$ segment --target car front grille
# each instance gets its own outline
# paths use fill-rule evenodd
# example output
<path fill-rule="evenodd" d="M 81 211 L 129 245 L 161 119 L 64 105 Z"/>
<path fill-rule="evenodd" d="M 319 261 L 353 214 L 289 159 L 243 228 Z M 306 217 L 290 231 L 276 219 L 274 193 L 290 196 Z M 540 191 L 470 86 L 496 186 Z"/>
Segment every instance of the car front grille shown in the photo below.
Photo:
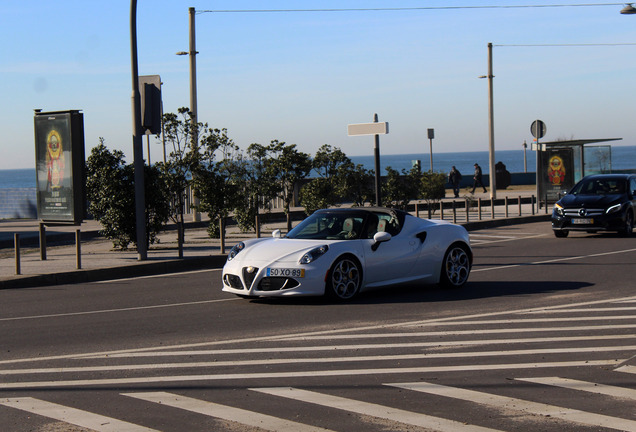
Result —
<path fill-rule="evenodd" d="M 598 209 L 576 208 L 568 208 L 564 210 L 564 215 L 572 217 L 589 217 L 600 216 L 605 213 L 605 209 Z"/>
<path fill-rule="evenodd" d="M 243 279 L 246 283 L 246 287 L 248 290 L 251 286 L 257 274 L 259 269 L 254 267 L 244 267 L 242 272 L 243 274 Z"/>
<path fill-rule="evenodd" d="M 295 279 L 283 277 L 264 277 L 259 284 L 259 290 L 264 291 L 276 291 L 280 290 L 294 288 L 300 284 Z"/>
<path fill-rule="evenodd" d="M 230 274 L 226 274 L 225 277 L 225 283 L 232 288 L 237 289 L 244 289 L 244 288 L 240 279 L 237 275 Z"/>

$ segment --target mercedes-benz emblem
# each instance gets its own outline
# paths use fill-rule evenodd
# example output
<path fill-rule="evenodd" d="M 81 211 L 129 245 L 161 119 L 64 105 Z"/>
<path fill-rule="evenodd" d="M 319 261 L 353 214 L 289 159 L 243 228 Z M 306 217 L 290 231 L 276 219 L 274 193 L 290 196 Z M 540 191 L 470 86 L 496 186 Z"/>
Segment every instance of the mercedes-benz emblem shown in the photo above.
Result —
<path fill-rule="evenodd" d="M 581 208 L 578 212 L 579 216 L 584 217 L 587 215 L 587 210 L 585 208 Z"/>

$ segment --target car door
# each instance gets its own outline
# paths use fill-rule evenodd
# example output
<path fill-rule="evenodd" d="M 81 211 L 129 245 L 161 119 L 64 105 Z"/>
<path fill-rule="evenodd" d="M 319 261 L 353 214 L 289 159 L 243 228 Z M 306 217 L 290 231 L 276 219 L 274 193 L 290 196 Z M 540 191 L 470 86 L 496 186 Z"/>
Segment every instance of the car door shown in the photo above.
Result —
<path fill-rule="evenodd" d="M 366 238 L 362 240 L 365 259 L 365 282 L 367 286 L 382 285 L 390 281 L 397 282 L 408 279 L 417 258 L 417 249 L 422 242 L 414 236 L 410 237 L 401 232 L 402 228 L 397 220 L 384 213 L 376 213 L 367 220 Z M 373 236 L 378 231 L 388 231 L 392 236 L 390 240 L 379 244 L 377 248 L 373 247 L 374 243 Z"/>

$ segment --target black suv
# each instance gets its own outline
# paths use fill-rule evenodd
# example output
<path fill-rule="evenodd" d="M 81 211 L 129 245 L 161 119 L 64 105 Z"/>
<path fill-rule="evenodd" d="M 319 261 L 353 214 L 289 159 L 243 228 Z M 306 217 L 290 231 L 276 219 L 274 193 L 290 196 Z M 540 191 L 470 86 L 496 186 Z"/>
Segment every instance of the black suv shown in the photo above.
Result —
<path fill-rule="evenodd" d="M 616 231 L 626 236 L 630 236 L 634 227 L 634 219 L 636 204 L 636 175 L 630 174 L 600 174 L 587 176 L 577 183 L 565 196 L 555 203 L 552 215 L 552 228 L 556 237 L 567 237 L 570 230 L 594 233 L 598 231 Z"/>

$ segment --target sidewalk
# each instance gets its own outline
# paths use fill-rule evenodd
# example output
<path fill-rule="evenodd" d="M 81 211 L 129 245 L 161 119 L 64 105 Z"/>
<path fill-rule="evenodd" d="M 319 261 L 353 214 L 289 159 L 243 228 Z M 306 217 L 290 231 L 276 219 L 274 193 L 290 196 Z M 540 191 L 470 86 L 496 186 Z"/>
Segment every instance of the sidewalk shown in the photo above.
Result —
<path fill-rule="evenodd" d="M 206 230 L 207 222 L 186 223 L 183 259 L 178 257 L 176 230 L 170 229 L 159 235 L 159 242 L 151 245 L 145 261 L 139 261 L 137 251 L 119 251 L 113 249 L 112 242 L 98 235 L 99 224 L 92 220 L 84 222 L 81 226 L 58 226 L 46 228 L 47 243 L 46 260 L 41 260 L 39 245 L 39 220 L 0 220 L 0 289 L 42 286 L 76 283 L 150 275 L 209 268 L 220 268 L 225 264 L 227 251 L 240 240 L 256 237 L 254 233 L 240 233 L 236 226 L 228 226 L 224 253 L 221 253 L 220 240 L 209 238 Z M 516 198 L 529 199 L 535 191 L 497 191 L 498 200 L 507 197 L 515 203 L 509 205 L 507 218 L 503 204 L 495 207 L 495 219 L 491 219 L 491 206 L 482 207 L 482 219 L 479 221 L 477 208 L 471 207 L 468 213 L 468 223 L 464 205 L 465 199 L 455 199 L 458 207 L 455 214 L 456 223 L 464 225 L 469 231 L 497 226 L 549 220 L 549 214 L 545 214 L 545 209 L 538 210 L 535 202 L 533 216 L 530 202 L 521 204 L 521 218 Z M 285 222 L 264 223 L 261 229 L 261 237 L 271 236 L 274 229 L 285 229 Z M 20 233 L 20 274 L 16 274 L 17 268 L 14 249 L 14 233 Z M 74 236 L 79 228 L 81 237 L 79 270 Z M 453 214 L 451 210 L 444 209 L 444 219 L 453 222 Z M 489 200 L 489 194 L 474 194 L 474 205 L 478 199 Z M 440 219 L 439 208 L 431 215 L 433 219 Z M 420 211 L 419 217 L 428 217 L 427 211 Z M 446 203 L 453 201 L 452 196 L 447 195 Z M 467 193 L 463 189 L 461 195 Z"/>

